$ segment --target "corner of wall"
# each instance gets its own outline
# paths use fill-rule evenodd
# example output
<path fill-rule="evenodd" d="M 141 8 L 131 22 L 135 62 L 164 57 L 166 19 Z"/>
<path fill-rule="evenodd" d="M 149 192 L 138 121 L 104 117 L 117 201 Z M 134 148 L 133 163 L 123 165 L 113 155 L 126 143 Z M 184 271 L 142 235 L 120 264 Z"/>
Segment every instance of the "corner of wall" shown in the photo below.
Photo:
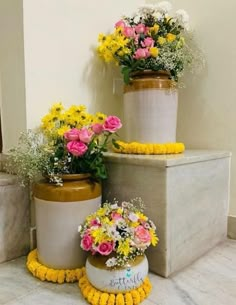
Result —
<path fill-rule="evenodd" d="M 228 237 L 232 239 L 235 239 L 236 241 L 236 216 L 230 215 L 228 217 Z"/>

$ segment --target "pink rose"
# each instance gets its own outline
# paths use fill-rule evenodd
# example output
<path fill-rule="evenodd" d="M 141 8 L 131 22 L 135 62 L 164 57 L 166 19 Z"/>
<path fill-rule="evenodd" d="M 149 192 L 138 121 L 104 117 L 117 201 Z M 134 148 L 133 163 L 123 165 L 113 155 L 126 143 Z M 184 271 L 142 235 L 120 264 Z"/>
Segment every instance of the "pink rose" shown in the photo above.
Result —
<path fill-rule="evenodd" d="M 97 219 L 93 219 L 90 221 L 90 225 L 93 226 L 101 226 L 100 220 L 99 222 Z"/>
<path fill-rule="evenodd" d="M 135 37 L 135 29 L 131 27 L 124 27 L 123 31 L 123 35 L 127 37 Z"/>
<path fill-rule="evenodd" d="M 84 155 L 88 148 L 83 142 L 77 141 L 71 141 L 67 143 L 67 149 L 72 155 L 76 156 L 80 156 Z"/>
<path fill-rule="evenodd" d="M 125 22 L 123 20 L 119 20 L 119 21 L 115 23 L 115 28 L 121 27 L 122 28 L 126 27 L 125 26 Z"/>
<path fill-rule="evenodd" d="M 108 132 L 113 133 L 115 132 L 122 127 L 122 124 L 119 118 L 115 116 L 108 116 L 105 121 L 103 125 L 103 127 L 105 131 L 110 131 Z"/>
<path fill-rule="evenodd" d="M 112 212 L 111 216 L 113 220 L 117 220 L 122 219 L 122 217 L 119 213 L 113 212 Z"/>
<path fill-rule="evenodd" d="M 105 256 L 109 255 L 112 251 L 113 250 L 113 246 L 111 242 L 105 242 L 101 243 L 98 247 L 97 250 L 101 255 L 105 255 Z"/>
<path fill-rule="evenodd" d="M 137 46 L 139 43 L 139 39 L 140 35 L 138 34 L 137 33 L 134 37 L 134 42 Z"/>
<path fill-rule="evenodd" d="M 91 250 L 92 244 L 93 244 L 93 240 L 91 236 L 87 234 L 82 238 L 81 242 L 81 246 L 83 250 L 87 251 Z"/>
<path fill-rule="evenodd" d="M 146 230 L 143 226 L 139 226 L 135 228 L 135 237 L 139 242 L 144 243 L 149 243 L 151 240 L 151 236 L 148 230 Z"/>
<path fill-rule="evenodd" d="M 145 40 L 141 42 L 142 47 L 153 47 L 154 45 L 154 40 L 150 37 L 148 37 L 144 39 Z"/>
<path fill-rule="evenodd" d="M 141 34 L 141 33 L 145 33 L 146 32 L 146 28 L 144 24 L 140 23 L 139 24 L 135 26 L 135 29 L 136 33 Z"/>
<path fill-rule="evenodd" d="M 102 124 L 98 123 L 96 123 L 91 126 L 91 127 L 94 133 L 98 135 L 102 133 L 104 129 Z"/>
<path fill-rule="evenodd" d="M 73 141 L 79 140 L 79 130 L 75 128 L 73 128 L 68 131 L 64 133 L 64 136 L 66 140 Z"/>
<path fill-rule="evenodd" d="M 84 127 L 79 131 L 79 135 L 80 141 L 82 141 L 84 143 L 90 143 L 91 140 L 94 134 L 93 132 L 89 130 L 85 127 Z"/>
<path fill-rule="evenodd" d="M 138 60 L 139 59 L 146 58 L 150 56 L 150 53 L 147 48 L 138 48 L 135 53 L 134 56 L 134 58 Z"/>

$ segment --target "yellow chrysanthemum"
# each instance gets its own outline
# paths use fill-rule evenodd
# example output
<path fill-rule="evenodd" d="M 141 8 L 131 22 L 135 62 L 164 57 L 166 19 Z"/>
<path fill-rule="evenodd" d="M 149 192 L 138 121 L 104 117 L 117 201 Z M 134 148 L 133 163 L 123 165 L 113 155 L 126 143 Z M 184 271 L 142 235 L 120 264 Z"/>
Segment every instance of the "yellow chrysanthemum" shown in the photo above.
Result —
<path fill-rule="evenodd" d="M 127 240 L 121 241 L 120 240 L 119 245 L 117 251 L 117 252 L 126 256 L 128 256 L 130 252 L 130 247 L 129 240 L 125 239 Z"/>
<path fill-rule="evenodd" d="M 94 123 L 102 123 L 100 124 L 104 123 L 107 116 L 103 113 L 99 112 L 97 112 L 94 117 Z"/>
<path fill-rule="evenodd" d="M 96 215 L 100 217 L 105 216 L 107 212 L 108 211 L 106 207 L 102 207 L 97 210 Z"/>
<path fill-rule="evenodd" d="M 165 38 L 161 36 L 159 37 L 158 38 L 158 42 L 160 45 L 164 45 L 162 44 L 166 43 L 166 38 Z"/>
<path fill-rule="evenodd" d="M 154 26 L 149 28 L 149 33 L 153 34 L 157 34 L 159 30 L 160 26 L 158 24 L 154 24 Z"/>
<path fill-rule="evenodd" d="M 121 29 L 117 28 L 116 28 L 114 32 L 111 34 L 106 36 L 102 34 L 99 35 L 98 39 L 100 44 L 97 48 L 97 51 L 100 57 L 106 62 L 113 62 L 117 63 L 116 55 L 121 56 L 121 57 L 125 55 L 130 53 L 130 48 L 126 47 L 129 42 L 129 39 L 125 37 L 122 33 Z"/>
<path fill-rule="evenodd" d="M 70 128 L 70 127 L 66 125 L 64 125 L 58 129 L 57 130 L 57 134 L 59 137 L 63 137 L 65 133 L 66 132 L 71 129 Z"/>
<path fill-rule="evenodd" d="M 147 221 L 148 219 L 148 217 L 144 215 L 144 214 L 140 212 L 136 212 L 136 214 L 140 220 Z"/>
<path fill-rule="evenodd" d="M 54 105 L 50 108 L 50 112 L 53 113 L 60 113 L 64 108 L 61 102 L 57 103 L 53 104 Z"/>
<path fill-rule="evenodd" d="M 155 246 L 157 245 L 159 240 L 154 229 L 150 229 L 149 231 L 151 236 L 151 243 L 154 247 Z"/>
<path fill-rule="evenodd" d="M 172 34 L 173 33 L 168 33 L 166 36 L 166 38 L 168 42 L 172 42 L 176 39 L 176 35 Z"/>
<path fill-rule="evenodd" d="M 96 228 L 95 230 L 91 231 L 91 235 L 94 239 L 95 244 L 96 243 L 100 243 L 106 240 L 108 240 L 108 238 L 106 234 L 104 232 L 102 227 L 98 227 L 100 228 Z"/>
<path fill-rule="evenodd" d="M 159 52 L 159 49 L 156 47 L 151 47 L 149 50 L 150 53 L 153 58 L 154 56 L 154 58 L 158 56 Z"/>

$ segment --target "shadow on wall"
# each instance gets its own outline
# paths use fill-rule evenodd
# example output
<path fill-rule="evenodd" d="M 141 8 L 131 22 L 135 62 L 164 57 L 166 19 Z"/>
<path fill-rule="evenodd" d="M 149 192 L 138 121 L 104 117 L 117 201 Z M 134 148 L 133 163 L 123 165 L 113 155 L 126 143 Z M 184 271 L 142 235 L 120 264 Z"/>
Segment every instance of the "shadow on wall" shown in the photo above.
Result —
<path fill-rule="evenodd" d="M 207 131 L 212 126 L 209 126 L 209 114 L 206 108 L 207 102 L 205 92 L 208 85 L 208 70 L 206 66 L 201 72 L 195 75 L 188 72 L 182 80 L 181 80 L 184 84 L 184 88 L 179 89 L 179 105 L 178 109 L 177 132 L 177 140 L 185 143 L 188 149 L 195 149 L 208 148 L 208 144 L 209 140 L 207 137 L 207 133 L 199 132 L 199 126 L 206 126 L 204 127 Z"/>
<path fill-rule="evenodd" d="M 123 101 L 123 92 L 117 92 L 116 88 L 114 88 L 114 79 L 122 79 L 119 68 L 111 64 L 107 64 L 102 61 L 97 55 L 95 50 L 93 48 L 91 58 L 85 67 L 83 74 L 83 82 L 88 88 L 89 93 L 91 102 L 89 106 L 92 108 L 92 112 L 103 112 L 108 115 L 112 114 L 119 116 L 123 120 L 123 109 L 122 105 Z M 121 129 L 120 136 L 122 133 Z"/>

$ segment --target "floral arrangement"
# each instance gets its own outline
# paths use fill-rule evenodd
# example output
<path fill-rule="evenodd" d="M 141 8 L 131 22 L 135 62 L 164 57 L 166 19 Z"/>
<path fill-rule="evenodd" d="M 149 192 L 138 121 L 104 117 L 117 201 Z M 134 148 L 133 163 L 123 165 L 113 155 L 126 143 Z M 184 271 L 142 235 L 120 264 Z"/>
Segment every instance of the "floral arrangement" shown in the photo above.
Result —
<path fill-rule="evenodd" d="M 90 173 L 93 178 L 98 179 L 105 179 L 107 175 L 102 154 L 107 150 L 110 138 L 114 142 L 116 141 L 110 137 L 123 126 L 120 120 L 117 116 L 108 116 L 99 112 L 94 115 L 87 113 L 85 105 L 74 105 L 65 110 L 61 103 L 56 103 L 51 108 L 49 112 L 42 118 L 40 128 L 35 131 L 29 131 L 21 136 L 17 147 L 10 150 L 6 169 L 10 172 L 15 172 L 20 178 L 23 183 L 29 181 L 34 181 L 40 173 L 48 177 L 50 181 L 58 185 L 62 185 L 62 175 L 67 174 Z"/>
<path fill-rule="evenodd" d="M 97 254 L 109 257 L 106 261 L 107 268 L 108 267 L 124 266 L 129 260 L 134 260 L 136 256 L 142 255 L 150 245 L 156 246 L 158 242 L 158 238 L 156 234 L 156 227 L 152 221 L 148 217 L 143 214 L 143 202 L 139 197 L 128 202 L 122 202 L 120 207 L 117 202 L 111 203 L 106 203 L 94 213 L 88 216 L 83 224 L 79 226 L 79 230 L 81 237 L 81 247 L 86 251 L 90 251 L 93 255 Z"/>
<path fill-rule="evenodd" d="M 178 81 L 179 77 L 183 75 L 183 70 L 194 62 L 200 54 L 197 50 L 194 51 L 190 46 L 190 42 L 189 17 L 186 11 L 179 9 L 174 14 L 170 14 L 172 7 L 171 3 L 166 0 L 155 5 L 147 5 L 140 7 L 137 13 L 134 13 L 132 17 L 125 16 L 115 24 L 115 28 L 113 33 L 107 35 L 99 34 L 99 45 L 97 49 L 99 56 L 106 62 L 113 62 L 117 65 L 121 66 L 121 71 L 123 74 L 125 83 L 129 83 L 132 72 L 147 70 L 159 71 L 161 70 L 168 71 L 171 77 L 174 81 Z"/>

